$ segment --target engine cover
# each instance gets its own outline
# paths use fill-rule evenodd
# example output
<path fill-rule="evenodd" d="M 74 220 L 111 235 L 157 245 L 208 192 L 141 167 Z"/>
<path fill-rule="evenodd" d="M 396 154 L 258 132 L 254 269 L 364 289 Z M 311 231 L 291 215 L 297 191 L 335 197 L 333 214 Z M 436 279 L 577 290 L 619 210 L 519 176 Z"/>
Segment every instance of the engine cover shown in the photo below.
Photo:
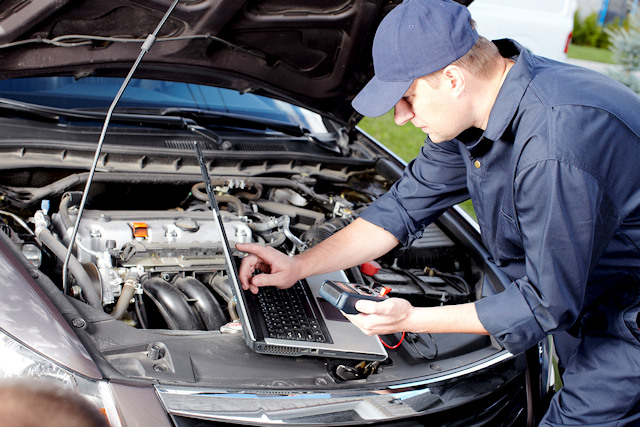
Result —
<path fill-rule="evenodd" d="M 94 262 L 99 255 L 111 249 L 122 250 L 120 265 L 124 267 L 139 266 L 152 270 L 163 267 L 176 267 L 180 269 L 196 270 L 205 267 L 222 267 L 224 263 L 222 240 L 211 211 L 105 211 L 89 210 L 84 212 L 77 236 L 79 262 Z M 232 249 L 237 242 L 252 242 L 252 230 L 235 214 L 223 211 L 220 216 Z"/>

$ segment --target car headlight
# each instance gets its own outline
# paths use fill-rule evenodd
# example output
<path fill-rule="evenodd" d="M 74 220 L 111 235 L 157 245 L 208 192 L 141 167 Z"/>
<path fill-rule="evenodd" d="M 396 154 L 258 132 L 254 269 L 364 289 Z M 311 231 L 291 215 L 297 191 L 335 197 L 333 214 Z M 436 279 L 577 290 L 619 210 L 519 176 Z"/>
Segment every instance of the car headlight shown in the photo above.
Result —
<path fill-rule="evenodd" d="M 62 367 L 47 358 L 40 355 L 0 329 L 0 379 L 9 379 L 30 378 L 51 381 L 64 388 L 80 394 L 97 407 L 107 418 L 112 427 L 118 427 L 122 426 L 109 385 L 106 381 L 98 381 L 86 378 L 73 371 Z"/>

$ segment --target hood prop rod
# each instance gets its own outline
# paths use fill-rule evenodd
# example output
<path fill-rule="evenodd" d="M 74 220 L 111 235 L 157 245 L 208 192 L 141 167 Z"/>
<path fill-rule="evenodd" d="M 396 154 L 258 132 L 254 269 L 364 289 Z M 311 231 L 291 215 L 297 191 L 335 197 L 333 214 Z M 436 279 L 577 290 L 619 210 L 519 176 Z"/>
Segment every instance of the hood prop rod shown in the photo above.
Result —
<path fill-rule="evenodd" d="M 107 129 L 115 108 L 138 66 L 147 51 L 151 48 L 155 41 L 159 32 L 177 5 L 180 0 L 174 0 L 152 34 L 149 34 L 141 47 L 141 51 L 112 102 L 105 118 L 91 169 L 82 196 L 78 211 L 77 217 L 69 243 L 62 271 L 63 289 L 63 293 L 67 295 L 68 289 L 68 274 L 69 262 L 88 195 L 100 155 L 106 134 Z"/>

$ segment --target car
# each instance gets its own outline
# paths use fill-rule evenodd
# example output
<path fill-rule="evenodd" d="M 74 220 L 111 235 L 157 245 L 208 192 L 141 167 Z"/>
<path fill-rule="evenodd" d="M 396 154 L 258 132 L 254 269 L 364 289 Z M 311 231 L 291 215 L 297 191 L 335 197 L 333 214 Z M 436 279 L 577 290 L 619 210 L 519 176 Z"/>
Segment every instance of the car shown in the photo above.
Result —
<path fill-rule="evenodd" d="M 384 360 L 256 352 L 246 344 L 230 267 L 225 258 L 223 233 L 231 242 L 259 242 L 290 254 L 301 253 L 350 223 L 400 177 L 406 163 L 357 126 L 360 118 L 349 103 L 372 75 L 371 45 L 377 24 L 400 0 L 283 1 L 185 0 L 177 2 L 142 0 L 60 0 L 16 4 L 0 15 L 0 273 L 0 378 L 47 379 L 87 398 L 103 411 L 111 426 L 298 425 L 534 425 L 554 392 L 553 345 L 546 340 L 523 354 L 511 354 L 489 336 L 458 334 L 411 334 L 380 337 L 390 347 Z M 418 306 L 436 306 L 471 301 L 502 291 L 510 281 L 491 261 L 475 221 L 457 206 L 450 208 L 413 243 L 340 275 L 357 284 L 378 284 Z M 222 227 L 218 229 L 194 146 L 200 145 L 220 209 Z"/>
<path fill-rule="evenodd" d="M 478 32 L 489 39 L 511 38 L 517 41 L 534 54 L 560 61 L 566 61 L 568 48 L 571 40 L 577 4 L 577 0 L 485 0 L 476 1 L 469 5 L 469 9 L 477 25 Z"/>

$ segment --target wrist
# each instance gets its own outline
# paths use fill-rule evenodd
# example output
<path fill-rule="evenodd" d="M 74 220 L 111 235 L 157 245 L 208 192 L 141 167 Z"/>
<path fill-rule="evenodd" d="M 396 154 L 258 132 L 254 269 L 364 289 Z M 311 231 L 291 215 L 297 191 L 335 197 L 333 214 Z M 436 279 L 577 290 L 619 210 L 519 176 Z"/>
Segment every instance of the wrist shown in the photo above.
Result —
<path fill-rule="evenodd" d="M 292 259 L 295 265 L 295 269 L 298 274 L 298 280 L 312 276 L 322 273 L 323 272 L 318 270 L 318 266 L 319 262 L 314 255 L 314 248 L 304 252 L 293 257 Z"/>
<path fill-rule="evenodd" d="M 407 315 L 403 320 L 401 324 L 403 332 L 413 332 L 417 333 L 428 332 L 428 326 L 425 322 L 427 321 L 428 317 L 427 313 L 426 308 L 422 307 L 415 307 L 409 304 L 409 311 Z"/>

